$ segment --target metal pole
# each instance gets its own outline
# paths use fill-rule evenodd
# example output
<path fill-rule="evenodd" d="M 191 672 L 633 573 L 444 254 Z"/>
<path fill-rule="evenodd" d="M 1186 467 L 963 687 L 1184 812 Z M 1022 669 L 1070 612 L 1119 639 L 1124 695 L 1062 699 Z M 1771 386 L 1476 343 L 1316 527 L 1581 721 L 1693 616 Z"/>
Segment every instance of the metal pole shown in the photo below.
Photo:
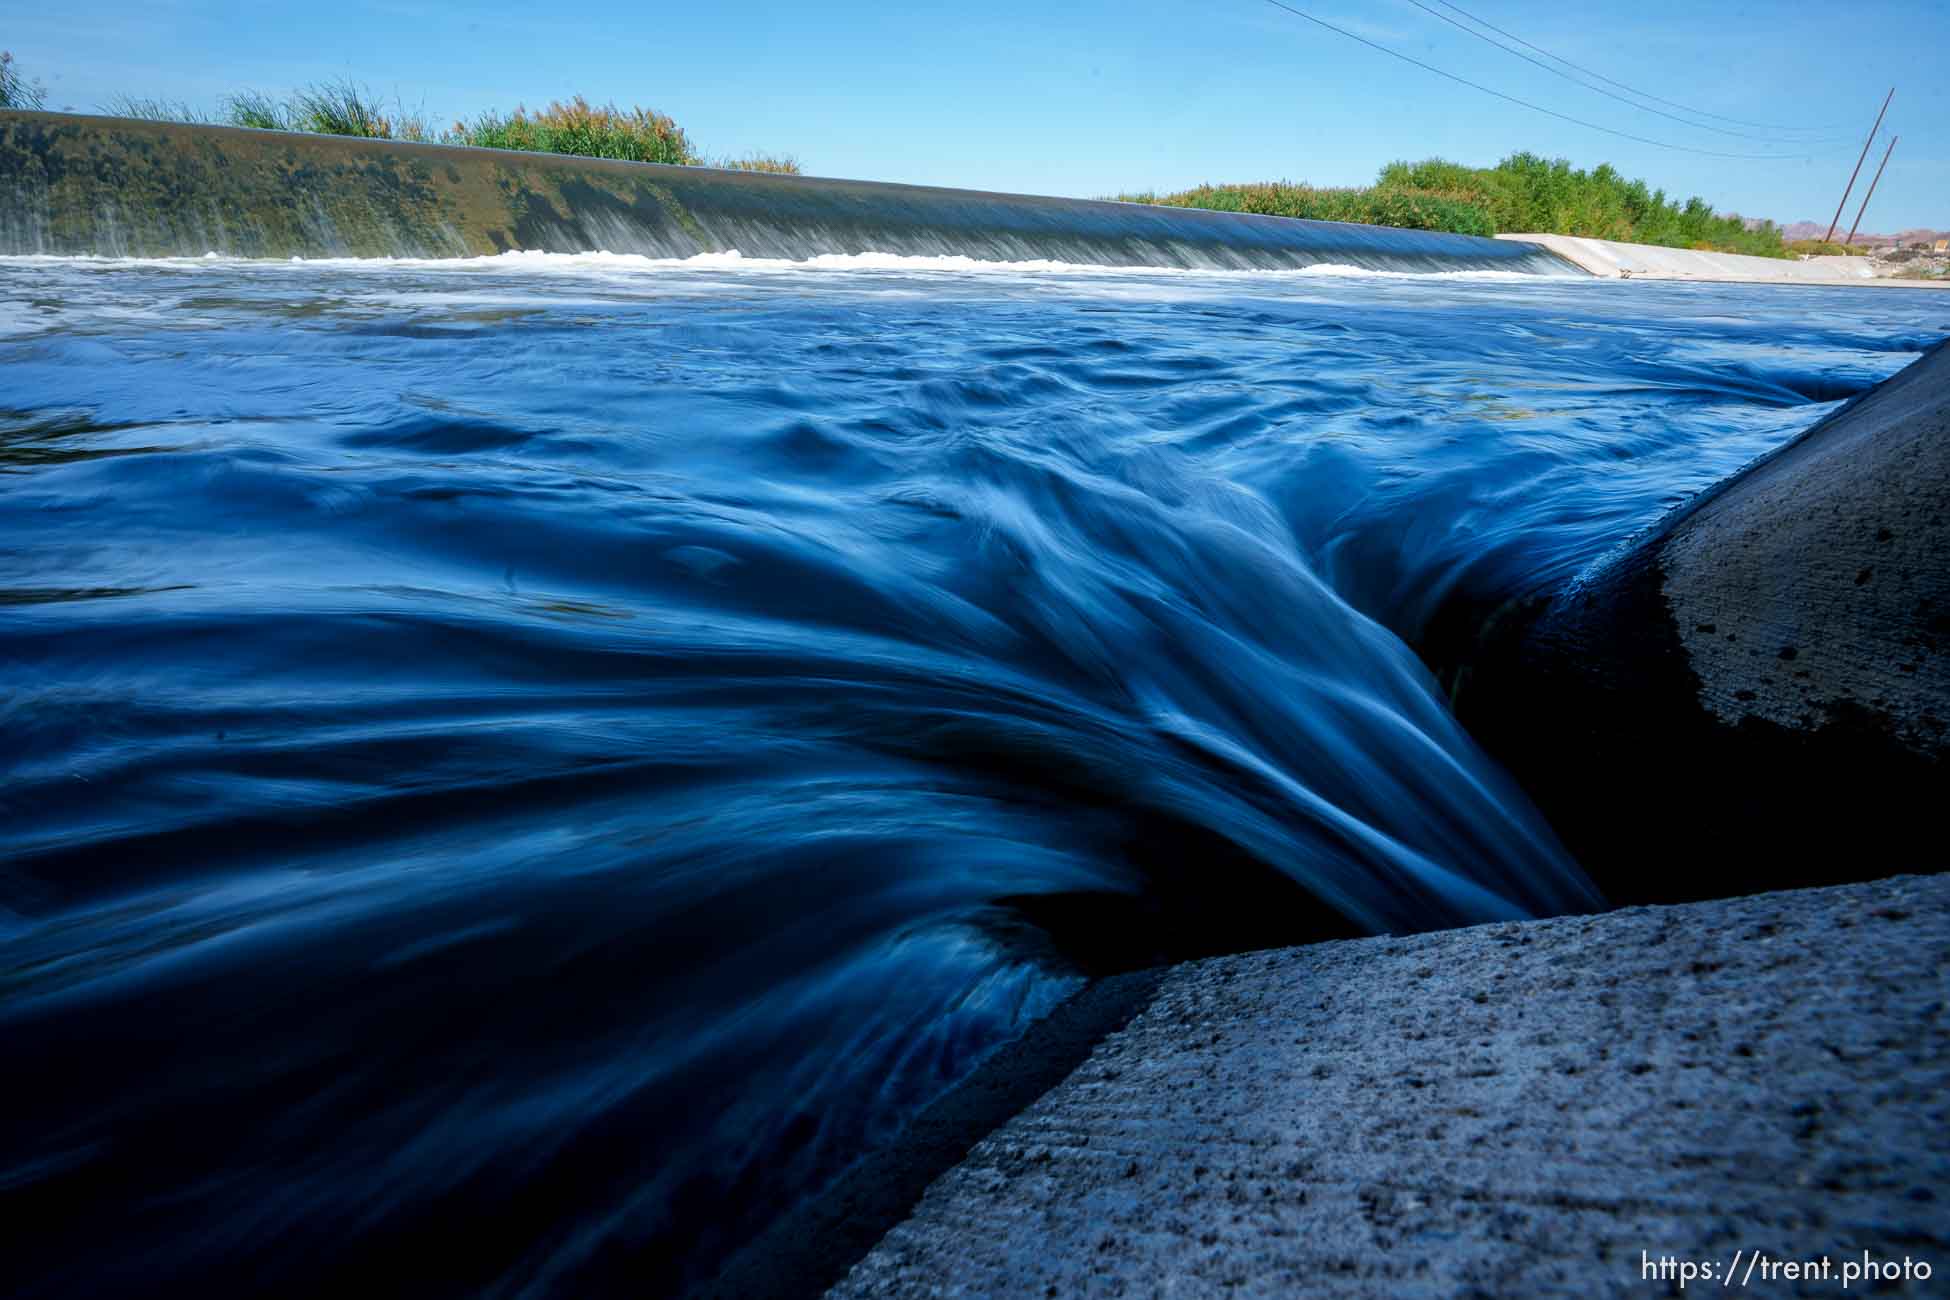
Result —
<path fill-rule="evenodd" d="M 1852 226 L 1845 244 L 1851 244 L 1869 202 L 1896 144 L 1900 137 L 1893 137 L 1875 174 Z"/>
<path fill-rule="evenodd" d="M 1894 92 L 1893 86 L 1887 96 L 1856 165 L 1823 242 L 1832 242 L 1832 237 L 1853 186 L 1859 175 L 1859 171 L 1876 134 Z"/>

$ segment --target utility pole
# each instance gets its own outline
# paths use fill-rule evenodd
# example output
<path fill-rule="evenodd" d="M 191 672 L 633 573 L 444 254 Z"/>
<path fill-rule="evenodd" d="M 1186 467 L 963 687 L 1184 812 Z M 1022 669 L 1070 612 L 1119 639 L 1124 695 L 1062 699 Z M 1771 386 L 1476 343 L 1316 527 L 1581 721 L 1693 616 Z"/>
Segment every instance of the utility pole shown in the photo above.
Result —
<path fill-rule="evenodd" d="M 1863 162 L 1879 128 L 1890 102 L 1893 98 L 1894 87 L 1888 93 L 1856 165 L 1823 242 L 1831 242 L 1834 231 L 1856 180 Z"/>
<path fill-rule="evenodd" d="M 1869 202 L 1896 144 L 1900 137 L 1895 135 L 1891 140 L 1877 171 L 1874 176 L 1853 224 L 1845 244 L 1851 244 Z"/>

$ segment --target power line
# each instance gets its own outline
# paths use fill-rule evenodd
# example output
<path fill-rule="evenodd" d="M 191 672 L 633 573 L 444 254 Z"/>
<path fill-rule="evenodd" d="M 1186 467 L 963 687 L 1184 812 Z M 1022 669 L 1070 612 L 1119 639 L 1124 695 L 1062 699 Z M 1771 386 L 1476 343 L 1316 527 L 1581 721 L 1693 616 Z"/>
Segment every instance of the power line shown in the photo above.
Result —
<path fill-rule="evenodd" d="M 1653 113 L 1692 128 L 1768 143 L 1800 147 L 1825 142 L 1817 138 L 1787 139 L 1764 136 L 1693 121 L 1670 112 L 1643 104 L 1600 86 L 1594 85 L 1555 66 L 1520 50 L 1504 44 L 1427 5 L 1420 0 L 1407 0 L 1415 7 L 1460 30 L 1499 49 L 1509 53 L 1572 83 L 1638 110 Z M 1486 28 L 1491 25 L 1454 6 L 1448 5 Z M 1527 43 L 1511 35 L 1510 39 L 1528 47 Z M 1643 94 L 1634 90 L 1632 94 Z M 1594 72 L 1589 76 L 1598 77 Z M 1598 80 L 1608 80 L 1599 76 Z"/>
<path fill-rule="evenodd" d="M 1600 74 L 1544 49 L 1463 9 L 1447 0 L 1437 0 L 1441 4 L 1478 24 L 1536 52 L 1631 94 L 1693 114 L 1739 125 L 1768 130 L 1810 131 L 1831 130 L 1841 123 L 1809 126 L 1753 122 L 1693 108 L 1640 90 Z"/>
<path fill-rule="evenodd" d="M 1555 111 L 1483 85 L 1368 39 L 1278 0 L 1265 0 L 1273 6 L 1368 47 L 1494 97 L 1560 120 L 1622 138 L 1675 151 L 1716 158 L 1781 161 L 1806 160 L 1810 155 L 1743 154 L 1704 150 L 1657 140 L 1621 131 Z"/>

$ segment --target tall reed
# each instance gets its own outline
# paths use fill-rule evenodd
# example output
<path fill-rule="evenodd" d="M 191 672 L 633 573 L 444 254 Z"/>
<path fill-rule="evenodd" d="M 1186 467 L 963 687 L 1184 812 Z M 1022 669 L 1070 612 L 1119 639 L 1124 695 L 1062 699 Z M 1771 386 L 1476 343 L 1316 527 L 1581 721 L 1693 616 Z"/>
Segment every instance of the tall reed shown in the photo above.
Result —
<path fill-rule="evenodd" d="M 37 80 L 29 80 L 20 70 L 12 52 L 0 50 L 0 108 L 39 110 L 45 108 L 46 94 L 44 86 Z"/>

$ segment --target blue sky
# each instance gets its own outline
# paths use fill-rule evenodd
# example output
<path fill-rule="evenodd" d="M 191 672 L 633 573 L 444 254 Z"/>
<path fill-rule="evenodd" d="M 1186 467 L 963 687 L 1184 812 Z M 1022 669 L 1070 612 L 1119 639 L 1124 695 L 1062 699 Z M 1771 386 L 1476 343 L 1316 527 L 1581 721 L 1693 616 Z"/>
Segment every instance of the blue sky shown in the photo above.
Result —
<path fill-rule="evenodd" d="M 1867 0 L 1850 6 L 1646 0 L 1597 6 L 1518 0 L 1458 0 L 1472 13 L 1615 80 L 1730 118 L 1831 127 L 1841 139 L 1787 146 L 1696 129 L 1601 97 L 1472 38 L 1401 0 L 1289 0 L 1297 7 L 1494 88 L 1618 130 L 1708 151 L 1794 155 L 1778 161 L 1711 158 L 1638 144 L 1526 111 L 1379 54 L 1256 0 L 993 0 L 989 3 L 686 3 L 445 4 L 434 0 L 354 0 L 322 6 L 114 0 L 20 11 L 6 18 L 0 39 L 50 90 L 50 107 L 93 111 L 120 91 L 210 104 L 239 87 L 281 92 L 311 80 L 350 76 L 438 120 L 574 94 L 664 110 L 708 153 L 793 152 L 815 174 L 1084 196 L 1212 181 L 1284 178 L 1327 184 L 1367 183 L 1386 160 L 1436 155 L 1483 163 L 1519 148 L 1614 166 L 1680 195 L 1700 193 L 1721 209 L 1786 220 L 1830 218 L 1884 90 L 1899 87 L 1886 129 L 1902 136 L 1864 228 L 1950 227 L 1950 15 L 1937 3 Z M 1879 140 L 1843 221 L 1845 228 L 1883 146 Z"/>

